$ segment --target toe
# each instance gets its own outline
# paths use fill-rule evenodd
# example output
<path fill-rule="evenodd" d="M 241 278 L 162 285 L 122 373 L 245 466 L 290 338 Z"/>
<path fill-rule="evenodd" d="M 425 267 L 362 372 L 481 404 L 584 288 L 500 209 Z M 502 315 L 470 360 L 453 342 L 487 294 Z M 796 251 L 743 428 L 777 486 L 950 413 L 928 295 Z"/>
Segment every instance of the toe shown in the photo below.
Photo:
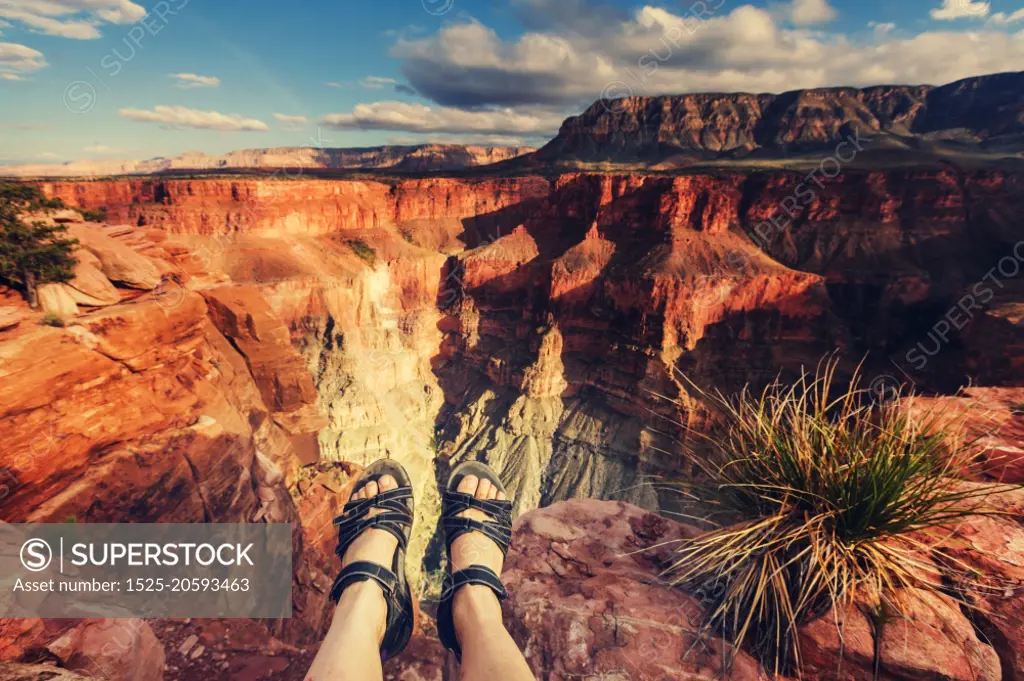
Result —
<path fill-rule="evenodd" d="M 390 475 L 383 475 L 378 481 L 380 492 L 386 492 L 398 488 L 398 484 L 395 478 Z"/>
<path fill-rule="evenodd" d="M 371 481 L 364 486 L 363 492 L 365 498 L 371 498 L 375 496 L 379 493 L 378 485 L 376 481 Z"/>
<path fill-rule="evenodd" d="M 506 495 L 504 492 L 498 491 L 495 498 L 500 501 L 508 500 L 507 499 Z"/>
<path fill-rule="evenodd" d="M 457 492 L 473 495 L 476 493 L 479 481 L 476 476 L 468 475 L 462 479 L 457 487 Z"/>
<path fill-rule="evenodd" d="M 490 481 L 486 479 L 482 479 L 479 483 L 475 496 L 479 499 L 486 499 L 488 494 L 492 488 L 492 485 Z"/>
<path fill-rule="evenodd" d="M 363 499 L 363 488 L 361 488 L 353 494 L 351 496 L 351 500 L 359 500 Z"/>
<path fill-rule="evenodd" d="M 489 491 L 487 497 L 488 500 L 494 500 L 497 498 L 498 490 L 497 486 L 492 483 Z"/>

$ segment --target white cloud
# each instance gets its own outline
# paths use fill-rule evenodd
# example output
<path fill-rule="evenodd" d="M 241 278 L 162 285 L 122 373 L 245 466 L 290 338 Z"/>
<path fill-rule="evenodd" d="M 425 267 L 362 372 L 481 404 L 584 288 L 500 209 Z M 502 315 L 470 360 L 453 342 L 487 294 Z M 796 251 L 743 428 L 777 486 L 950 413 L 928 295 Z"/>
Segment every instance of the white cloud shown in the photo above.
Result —
<path fill-rule="evenodd" d="M 147 10 L 130 0 L 0 0 L 0 17 L 18 22 L 35 31 L 50 35 L 74 39 L 87 40 L 101 37 L 98 27 L 105 22 L 120 24 L 134 23 L 145 16 Z"/>
<path fill-rule="evenodd" d="M 883 31 L 865 39 L 854 39 L 843 34 L 785 27 L 772 12 L 744 4 L 702 21 L 646 5 L 624 20 L 558 32 L 529 32 L 508 41 L 476 20 L 446 25 L 431 36 L 417 40 L 398 40 L 392 50 L 409 82 L 419 94 L 443 106 L 470 110 L 539 106 L 575 111 L 607 93 L 646 95 L 722 91 L 775 92 L 835 85 L 871 85 L 880 83 L 943 84 L 969 76 L 1024 69 L 1024 32 L 1011 33 L 993 28 L 970 31 L 932 31 L 910 36 Z"/>
<path fill-rule="evenodd" d="M 868 27 L 873 29 L 875 34 L 876 39 L 881 39 L 896 29 L 896 23 L 869 21 Z"/>
<path fill-rule="evenodd" d="M 42 152 L 38 154 L 38 158 L 49 159 L 57 159 L 61 157 L 57 154 L 52 152 Z"/>
<path fill-rule="evenodd" d="M 178 73 L 167 76 L 177 81 L 176 87 L 183 89 L 188 89 L 214 87 L 218 87 L 221 83 L 220 78 L 204 76 L 191 73 Z"/>
<path fill-rule="evenodd" d="M 990 21 L 996 25 L 1006 26 L 1020 21 L 1024 21 L 1024 7 L 1010 14 L 999 12 L 992 15 Z"/>
<path fill-rule="evenodd" d="M 0 43 L 0 78 L 10 81 L 15 80 L 23 80 L 24 75 L 32 73 L 48 66 L 44 56 L 41 52 L 27 46 L 14 43 Z"/>
<path fill-rule="evenodd" d="M 388 85 L 393 85 L 398 84 L 396 80 L 391 78 L 374 76 L 369 76 L 364 79 L 359 81 L 359 83 L 362 87 L 372 89 L 381 89 Z"/>
<path fill-rule="evenodd" d="M 90 154 L 105 155 L 116 154 L 121 152 L 118 149 L 103 145 L 91 145 L 83 148 L 83 151 Z"/>
<path fill-rule="evenodd" d="M 838 12 L 830 5 L 828 0 L 794 0 L 789 8 L 789 17 L 792 23 L 797 26 L 814 26 L 829 23 L 838 16 Z"/>
<path fill-rule="evenodd" d="M 423 104 L 391 101 L 357 105 L 349 114 L 330 114 L 320 118 L 320 124 L 330 128 L 358 130 L 383 130 L 422 133 L 445 133 L 454 134 L 477 133 L 512 135 L 549 135 L 555 133 L 564 117 L 558 112 L 523 109 L 519 110 L 503 109 L 480 111 L 471 111 L 448 107 L 431 107 Z"/>
<path fill-rule="evenodd" d="M 274 113 L 272 117 L 284 124 L 285 129 L 296 130 L 308 123 L 307 117 L 299 115 L 290 115 L 278 113 Z"/>
<path fill-rule="evenodd" d="M 490 135 L 480 134 L 478 135 L 429 135 L 421 136 L 403 135 L 390 137 L 386 140 L 388 145 L 397 145 L 408 146 L 426 144 L 466 145 L 479 146 L 514 147 L 526 146 L 521 138 L 512 136 Z"/>
<path fill-rule="evenodd" d="M 989 15 L 990 9 L 990 3 L 986 1 L 972 0 L 943 0 L 942 6 L 938 8 L 931 10 L 930 15 L 934 20 L 954 20 L 964 18 L 983 18 Z"/>
<path fill-rule="evenodd" d="M 329 87 L 336 88 L 341 88 L 343 87 L 342 83 L 330 81 L 331 82 L 325 82 L 325 85 Z"/>
<path fill-rule="evenodd" d="M 121 116 L 135 121 L 157 123 L 169 129 L 191 128 L 205 130 L 230 131 L 268 131 L 268 126 L 260 120 L 246 118 L 238 114 L 227 114 L 210 111 L 201 111 L 179 106 L 160 105 L 151 110 L 144 110 L 129 108 L 118 110 Z"/>

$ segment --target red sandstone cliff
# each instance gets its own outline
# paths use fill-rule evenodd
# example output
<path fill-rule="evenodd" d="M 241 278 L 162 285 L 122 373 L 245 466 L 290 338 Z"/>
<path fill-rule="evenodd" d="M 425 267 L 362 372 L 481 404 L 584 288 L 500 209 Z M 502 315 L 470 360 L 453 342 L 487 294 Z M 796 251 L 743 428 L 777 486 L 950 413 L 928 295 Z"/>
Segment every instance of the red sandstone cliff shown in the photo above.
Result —
<path fill-rule="evenodd" d="M 179 171 L 268 170 L 288 169 L 289 176 L 320 170 L 386 169 L 404 172 L 430 172 L 459 170 L 502 162 L 535 151 L 526 147 L 490 147 L 436 144 L 410 146 L 390 146 L 363 148 L 331 148 L 291 147 L 243 150 L 217 156 L 194 152 L 171 158 L 158 158 L 149 160 L 99 161 L 76 161 L 58 165 L 47 164 L 0 166 L 0 177 L 98 177 L 124 175 L 147 175 Z"/>
<path fill-rule="evenodd" d="M 386 455 L 402 460 L 417 481 L 418 521 L 410 553 L 423 558 L 413 575 L 439 567 L 431 545 L 438 504 L 434 470 L 464 457 L 485 457 L 503 471 L 523 510 L 573 497 L 621 498 L 652 509 L 668 506 L 645 475 L 681 473 L 662 432 L 682 432 L 669 420 L 652 424 L 652 411 L 675 420 L 688 417 L 655 395 L 689 399 L 671 369 L 725 391 L 815 363 L 823 354 L 841 347 L 850 366 L 868 350 L 900 358 L 1019 241 L 1016 217 L 1024 203 L 1018 174 L 944 169 L 848 173 L 825 181 L 790 224 L 773 228 L 804 178 L 795 172 L 725 173 L 681 177 L 583 174 L 474 181 L 445 178 L 394 181 L 147 180 L 45 183 L 46 192 L 80 208 L 104 207 L 117 227 L 103 233 L 143 255 L 164 279 L 155 294 L 145 291 L 148 269 L 98 237 L 88 242 L 97 261 L 88 273 L 118 280 L 117 301 L 77 301 L 64 329 L 40 326 L 38 316 L 20 309 L 0 338 L 0 419 L 21 485 L 0 509 L 5 519 L 44 518 L 263 519 L 269 513 L 301 518 L 307 557 L 296 573 L 298 624 L 274 632 L 293 642 L 310 636 L 324 623 L 323 583 L 331 567 L 322 526 L 344 496 L 344 477 L 297 475 L 297 467 L 318 444 L 323 458 L 358 465 Z M 941 387 L 967 370 L 983 382 L 1019 385 L 1018 362 L 993 363 L 1020 344 L 1014 289 L 1007 285 L 924 370 L 903 366 L 922 388 Z M 585 658 L 639 664 L 649 656 L 604 648 L 599 627 Z M 539 589 L 515 611 L 516 622 L 552 622 Z M 991 671 L 992 657 L 958 620 L 949 640 L 966 646 Z M 1015 427 L 1019 418 L 1012 395 L 1000 397 L 1000 418 Z M 47 634 L 35 628 L 0 638 L 35 643 Z M 156 633 L 177 645 L 187 630 L 168 624 Z M 556 655 L 565 642 L 540 637 L 534 644 Z M 59 453 L 40 458 L 33 452 L 59 442 Z M 574 673 L 579 660 L 567 655 L 564 668 Z M 519 583 L 542 582 L 530 569 Z"/>

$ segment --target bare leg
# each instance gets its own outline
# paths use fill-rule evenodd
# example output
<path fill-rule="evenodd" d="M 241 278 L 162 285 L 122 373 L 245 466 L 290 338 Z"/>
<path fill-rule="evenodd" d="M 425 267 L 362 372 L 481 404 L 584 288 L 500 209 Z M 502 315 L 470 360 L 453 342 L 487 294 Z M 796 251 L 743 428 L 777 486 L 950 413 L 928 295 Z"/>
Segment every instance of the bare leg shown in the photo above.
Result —
<path fill-rule="evenodd" d="M 383 677 L 379 648 L 385 633 L 387 606 L 382 590 L 375 582 L 367 581 L 350 585 L 342 594 L 330 628 L 305 679 L 309 681 L 381 681 Z M 342 568 L 355 561 L 371 561 L 390 568 L 398 540 L 386 531 L 370 528 L 353 541 L 342 559 Z M 378 482 L 367 483 L 352 499 L 370 498 L 382 492 L 397 488 L 397 480 L 386 474 Z"/>
<path fill-rule="evenodd" d="M 491 590 L 482 586 L 471 585 L 461 588 L 453 598 L 453 617 L 456 633 L 462 650 L 461 681 L 534 681 L 534 677 L 518 647 L 503 625 L 500 603 Z M 461 536 L 453 543 L 451 559 L 453 572 L 477 564 L 489 567 L 500 575 L 504 557 L 499 547 L 482 534 L 474 532 Z M 475 476 L 466 476 L 458 487 L 458 491 L 473 495 L 482 499 L 506 499 L 486 480 L 479 481 Z M 461 515 L 487 521 L 486 514 L 470 509 Z"/>

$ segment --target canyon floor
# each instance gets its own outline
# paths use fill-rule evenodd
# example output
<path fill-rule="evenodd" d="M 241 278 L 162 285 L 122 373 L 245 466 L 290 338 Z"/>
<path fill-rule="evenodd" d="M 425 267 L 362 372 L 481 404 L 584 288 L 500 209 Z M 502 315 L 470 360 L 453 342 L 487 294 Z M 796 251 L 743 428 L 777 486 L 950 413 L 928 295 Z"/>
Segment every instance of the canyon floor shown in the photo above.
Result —
<path fill-rule="evenodd" d="M 1024 418 L 1023 175 L 1012 169 L 941 166 L 849 170 L 809 187 L 804 170 L 724 170 L 689 174 L 577 173 L 496 177 L 132 179 L 40 182 L 39 187 L 74 210 L 53 214 L 81 244 L 75 280 L 41 289 L 42 310 L 31 310 L 13 290 L 0 300 L 0 420 L 13 484 L 0 502 L 0 519 L 9 522 L 293 522 L 296 529 L 293 619 L 275 622 L 155 621 L 145 625 L 144 640 L 107 679 L 300 679 L 331 614 L 324 595 L 336 571 L 331 523 L 361 467 L 384 455 L 401 461 L 416 482 L 417 518 L 409 565 L 425 615 L 410 654 L 388 669 L 389 679 L 441 679 L 441 653 L 429 617 L 443 560 L 437 531 L 438 483 L 455 462 L 480 458 L 499 470 L 516 501 L 517 535 L 505 576 L 515 596 L 506 606 L 507 622 L 541 679 L 713 679 L 724 643 L 715 639 L 690 656 L 701 603 L 659 582 L 666 557 L 656 547 L 693 530 L 665 518 L 677 502 L 659 483 L 688 477 L 679 448 L 701 446 L 690 434 L 709 414 L 689 383 L 726 393 L 796 376 L 832 355 L 847 376 L 859 365 L 880 400 L 909 389 L 963 412 L 987 441 L 985 477 L 1020 484 Z M 963 558 L 1010 584 L 984 621 L 972 620 L 951 602 L 923 599 L 916 619 L 883 642 L 882 679 L 1012 679 L 1024 676 L 1021 634 L 1024 499 L 1011 494 L 1000 500 L 1008 515 L 963 526 Z M 105 624 L 4 619 L 0 624 L 0 660 L 60 664 L 90 676 Z M 870 679 L 875 642 L 865 619 L 846 643 L 845 679 Z M 807 632 L 820 678 L 828 678 L 842 642 L 812 625 Z M 742 653 L 731 678 L 754 679 L 763 673 Z M 77 211 L 102 209 L 103 223 L 86 223 Z"/>

